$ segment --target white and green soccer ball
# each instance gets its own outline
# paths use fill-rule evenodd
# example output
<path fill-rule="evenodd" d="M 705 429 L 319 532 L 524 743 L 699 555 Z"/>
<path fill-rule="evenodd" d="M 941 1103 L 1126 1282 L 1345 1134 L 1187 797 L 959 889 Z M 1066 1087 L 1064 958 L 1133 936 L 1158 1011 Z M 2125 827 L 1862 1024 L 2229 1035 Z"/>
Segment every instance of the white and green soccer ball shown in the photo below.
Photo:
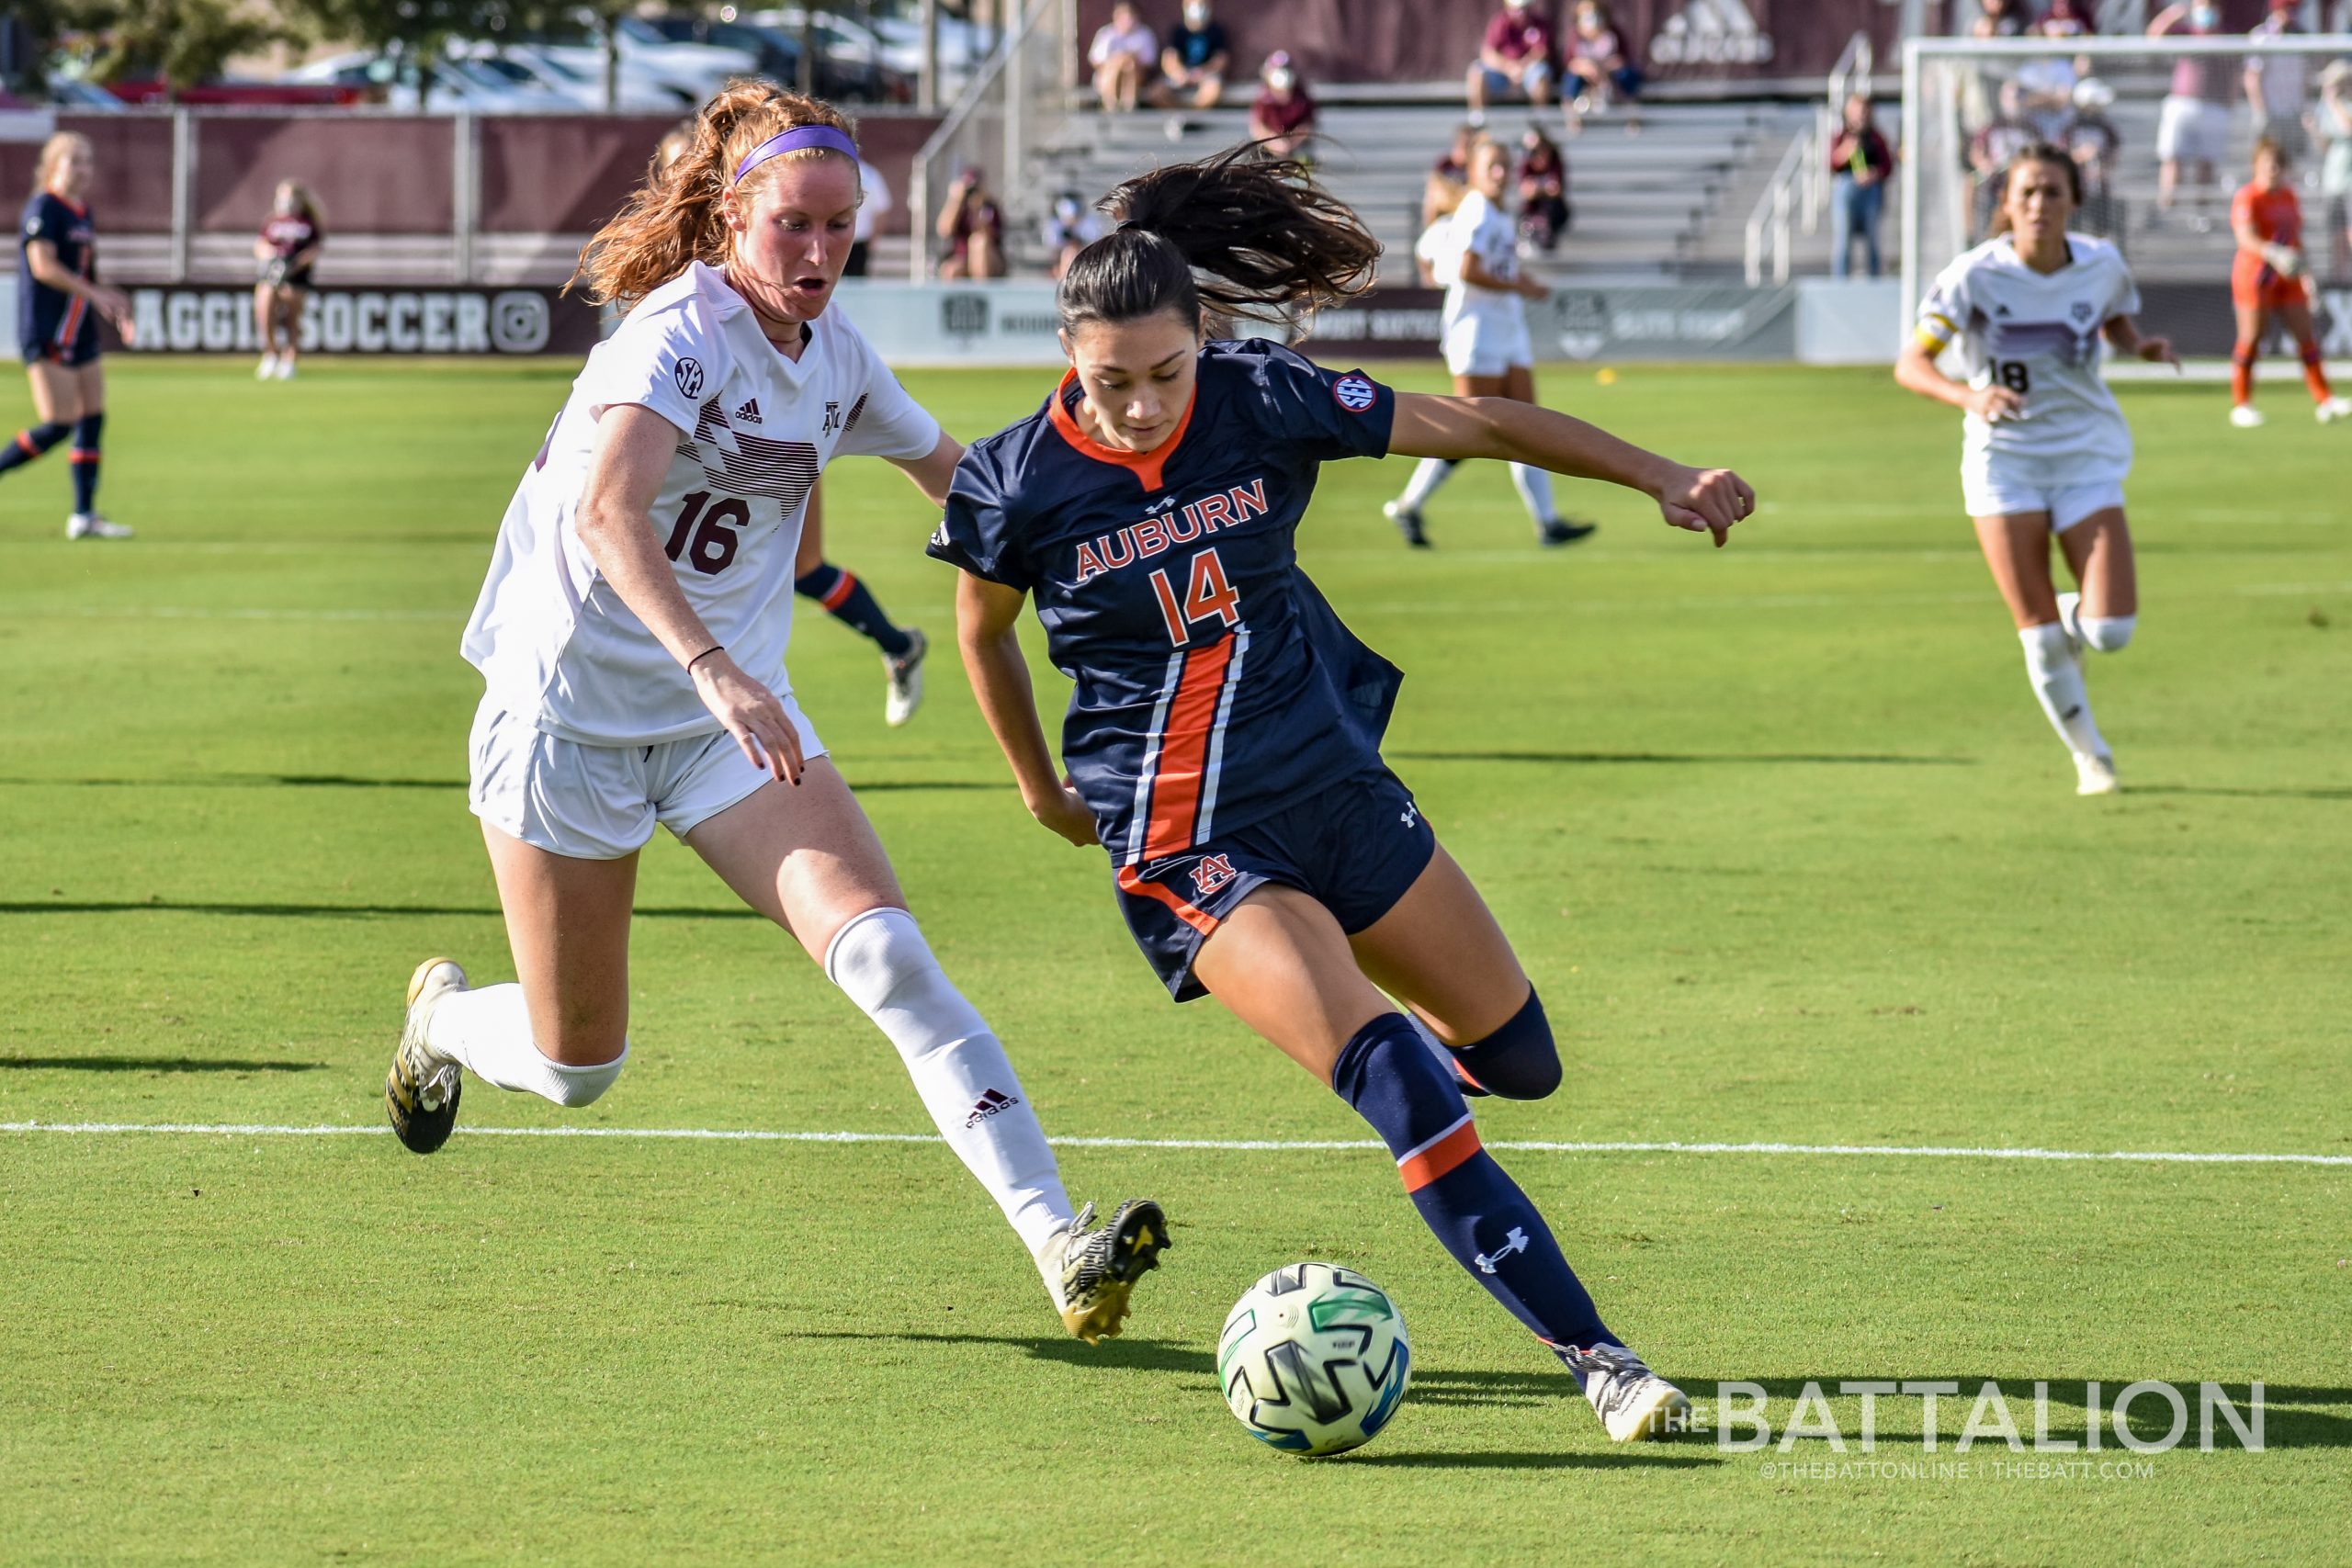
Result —
<path fill-rule="evenodd" d="M 1217 1377 L 1234 1416 L 1261 1442 L 1311 1457 L 1340 1453 L 1365 1443 L 1389 1423 L 1410 1382 L 1410 1353 L 1405 1325 L 1392 1300 L 1371 1280 L 1336 1265 L 1309 1261 L 1281 1268 L 1259 1280 L 1234 1306 L 1220 1334 Z"/>

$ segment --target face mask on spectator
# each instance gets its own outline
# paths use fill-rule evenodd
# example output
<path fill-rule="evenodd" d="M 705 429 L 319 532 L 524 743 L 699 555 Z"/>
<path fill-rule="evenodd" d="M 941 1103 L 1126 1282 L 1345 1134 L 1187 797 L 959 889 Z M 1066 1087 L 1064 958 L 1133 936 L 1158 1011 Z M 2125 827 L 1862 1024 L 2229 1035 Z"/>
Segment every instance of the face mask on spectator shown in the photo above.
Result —
<path fill-rule="evenodd" d="M 2190 13 L 2192 26 L 2209 28 L 2218 27 L 2221 19 L 2219 6 L 2211 5 L 2199 5 L 2192 7 Z"/>
<path fill-rule="evenodd" d="M 1210 17 L 1210 6 L 1198 0 L 1184 6 L 1183 14 L 1185 22 L 1188 27 L 1197 29 L 1205 25 Z"/>
<path fill-rule="evenodd" d="M 1293 87 L 1295 79 L 1294 72 L 1287 68 L 1277 68 L 1269 72 L 1266 78 L 1269 86 L 1277 92 L 1287 92 Z"/>

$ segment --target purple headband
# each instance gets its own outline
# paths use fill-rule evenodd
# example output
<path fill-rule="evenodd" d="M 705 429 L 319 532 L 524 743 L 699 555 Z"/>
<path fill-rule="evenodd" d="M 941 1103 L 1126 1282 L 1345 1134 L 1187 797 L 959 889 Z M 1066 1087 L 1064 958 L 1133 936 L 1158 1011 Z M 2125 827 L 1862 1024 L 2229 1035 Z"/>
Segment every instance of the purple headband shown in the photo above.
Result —
<path fill-rule="evenodd" d="M 763 141 L 741 162 L 734 172 L 733 180 L 738 183 L 754 167 L 785 152 L 806 149 L 831 150 L 848 154 L 854 160 L 857 156 L 856 145 L 847 135 L 833 127 L 823 125 L 808 125 L 792 128 Z"/>

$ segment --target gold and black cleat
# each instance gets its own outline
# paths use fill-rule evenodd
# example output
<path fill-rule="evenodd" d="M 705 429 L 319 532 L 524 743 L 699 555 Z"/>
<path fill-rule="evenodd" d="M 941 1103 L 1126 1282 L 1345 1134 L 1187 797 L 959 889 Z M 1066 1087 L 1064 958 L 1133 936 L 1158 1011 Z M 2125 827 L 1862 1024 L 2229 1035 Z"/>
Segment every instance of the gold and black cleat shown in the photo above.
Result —
<path fill-rule="evenodd" d="M 457 1064 L 429 1052 L 424 1043 L 425 1023 L 434 1004 L 448 992 L 467 988 L 465 972 L 451 959 L 433 958 L 421 964 L 412 976 L 407 994 L 407 1010 L 402 1034 L 386 1080 L 385 1097 L 390 1122 L 401 1142 L 413 1152 L 428 1155 L 444 1145 L 453 1130 L 461 1091 L 461 1072 Z"/>
<path fill-rule="evenodd" d="M 1091 1344 L 1119 1335 L 1135 1282 L 1158 1265 L 1159 1255 L 1170 1245 L 1163 1211 L 1155 1201 L 1133 1198 L 1122 1203 L 1106 1225 L 1093 1227 L 1094 1205 L 1088 1203 L 1068 1228 L 1046 1243 L 1044 1261 L 1058 1281 L 1053 1292 L 1063 1321 L 1071 1333 Z"/>

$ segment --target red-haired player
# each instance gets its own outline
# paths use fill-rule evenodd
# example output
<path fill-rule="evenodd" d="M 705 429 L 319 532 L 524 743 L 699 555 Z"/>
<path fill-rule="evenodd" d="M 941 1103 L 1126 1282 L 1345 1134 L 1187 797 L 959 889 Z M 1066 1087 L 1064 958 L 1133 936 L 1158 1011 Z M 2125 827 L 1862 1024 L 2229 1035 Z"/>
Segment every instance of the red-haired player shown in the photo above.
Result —
<path fill-rule="evenodd" d="M 2261 425 L 2265 417 L 2252 405 L 2254 369 L 2264 337 L 2274 319 L 2294 335 L 2321 423 L 2352 415 L 2352 403 L 2333 394 L 2324 371 L 2302 268 L 2301 204 L 2286 175 L 2289 158 L 2279 142 L 2266 137 L 2255 145 L 2252 179 L 2235 193 L 2231 220 L 2238 245 L 2232 274 L 2233 300 L 2236 320 L 2236 343 L 2233 356 L 2232 424 L 2242 429 Z"/>

